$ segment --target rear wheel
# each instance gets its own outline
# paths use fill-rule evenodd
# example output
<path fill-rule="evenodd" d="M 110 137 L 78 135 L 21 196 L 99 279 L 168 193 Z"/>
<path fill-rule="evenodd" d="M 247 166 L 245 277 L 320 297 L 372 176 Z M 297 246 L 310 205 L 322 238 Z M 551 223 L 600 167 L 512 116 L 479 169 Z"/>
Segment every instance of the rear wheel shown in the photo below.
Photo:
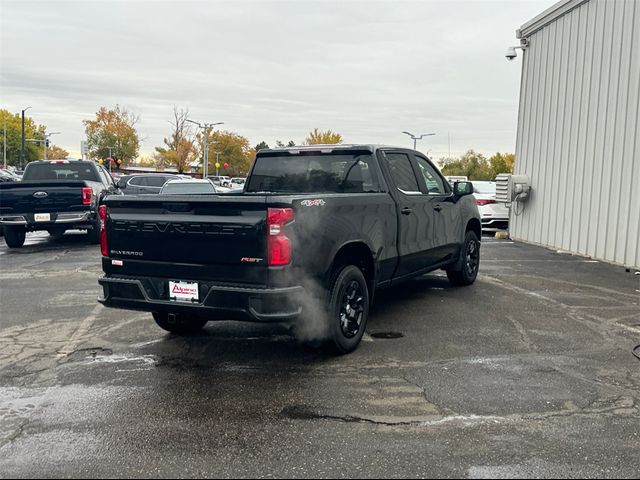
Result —
<path fill-rule="evenodd" d="M 349 353 L 356 349 L 359 344 L 366 329 L 369 310 L 369 295 L 367 283 L 361 270 L 357 266 L 349 265 L 335 272 L 331 285 L 327 316 L 329 339 L 329 346 L 339 354 Z"/>
<path fill-rule="evenodd" d="M 480 261 L 480 242 L 475 232 L 469 231 L 465 235 L 465 240 L 460 253 L 462 257 L 455 265 L 454 269 L 447 269 L 447 275 L 449 280 L 453 285 L 460 286 L 465 286 L 470 285 L 475 282 L 478 273 Z"/>
<path fill-rule="evenodd" d="M 206 325 L 207 320 L 200 319 L 195 317 L 183 315 L 173 315 L 166 312 L 154 312 L 152 315 L 158 326 L 167 331 L 179 335 L 192 335 L 197 333 Z"/>
<path fill-rule="evenodd" d="M 4 229 L 5 242 L 9 248 L 21 248 L 24 244 L 26 236 L 26 230 L 22 227 L 9 226 L 5 226 Z"/>

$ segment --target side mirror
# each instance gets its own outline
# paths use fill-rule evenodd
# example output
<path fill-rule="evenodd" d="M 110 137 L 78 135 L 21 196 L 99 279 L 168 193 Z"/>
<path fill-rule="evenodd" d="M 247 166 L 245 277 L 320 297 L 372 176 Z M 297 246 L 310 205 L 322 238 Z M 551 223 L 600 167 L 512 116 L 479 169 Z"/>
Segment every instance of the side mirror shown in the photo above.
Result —
<path fill-rule="evenodd" d="M 472 182 L 466 182 L 462 181 L 464 182 L 456 182 L 454 183 L 454 187 L 453 189 L 454 195 L 461 196 L 469 195 L 473 193 L 473 186 Z"/>
<path fill-rule="evenodd" d="M 125 180 L 119 180 L 116 184 L 116 185 L 119 189 L 123 189 L 126 188 L 127 184 Z"/>

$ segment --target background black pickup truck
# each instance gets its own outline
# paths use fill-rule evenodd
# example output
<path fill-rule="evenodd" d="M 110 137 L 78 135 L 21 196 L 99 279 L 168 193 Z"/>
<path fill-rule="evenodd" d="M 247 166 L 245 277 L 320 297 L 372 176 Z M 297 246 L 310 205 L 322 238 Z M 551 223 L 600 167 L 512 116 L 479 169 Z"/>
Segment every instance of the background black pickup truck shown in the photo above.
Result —
<path fill-rule="evenodd" d="M 67 229 L 87 229 L 90 242 L 99 243 L 98 205 L 103 196 L 108 193 L 118 193 L 110 174 L 101 166 L 91 161 L 70 160 L 34 161 L 27 165 L 21 182 L 0 183 L 0 228 L 4 229 L 5 243 L 12 248 L 23 247 L 27 231 L 47 230 L 53 236 L 63 235 Z"/>
<path fill-rule="evenodd" d="M 150 311 L 160 327 L 175 333 L 192 333 L 213 319 L 234 319 L 265 322 L 290 322 L 299 336 L 306 340 L 325 339 L 341 354 L 356 349 L 366 327 L 368 313 L 376 289 L 394 284 L 438 268 L 444 268 L 453 284 L 468 285 L 474 281 L 478 272 L 481 225 L 470 182 L 459 182 L 452 187 L 426 157 L 416 151 L 382 146 L 350 145 L 298 147 L 259 151 L 241 195 L 107 196 L 99 214 L 103 220 L 102 247 L 104 276 L 100 280 L 105 295 L 99 301 L 110 307 Z"/>

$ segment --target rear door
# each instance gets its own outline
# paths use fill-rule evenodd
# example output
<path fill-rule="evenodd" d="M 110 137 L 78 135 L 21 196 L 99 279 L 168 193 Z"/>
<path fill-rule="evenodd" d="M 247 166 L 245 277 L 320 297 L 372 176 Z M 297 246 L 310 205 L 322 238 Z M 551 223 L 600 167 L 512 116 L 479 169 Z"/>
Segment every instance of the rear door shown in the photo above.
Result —
<path fill-rule="evenodd" d="M 394 278 L 399 278 L 416 272 L 432 264 L 431 251 L 435 245 L 432 233 L 434 220 L 431 199 L 423 194 L 415 171 L 410 153 L 406 151 L 382 151 L 381 156 L 381 162 L 390 181 L 397 204 L 398 230 L 398 246 L 399 262 Z"/>

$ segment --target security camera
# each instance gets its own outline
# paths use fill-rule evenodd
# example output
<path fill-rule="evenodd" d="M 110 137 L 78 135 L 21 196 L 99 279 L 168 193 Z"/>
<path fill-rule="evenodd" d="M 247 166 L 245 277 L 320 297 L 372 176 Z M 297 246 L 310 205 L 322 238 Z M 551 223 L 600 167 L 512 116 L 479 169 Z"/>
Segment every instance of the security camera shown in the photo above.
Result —
<path fill-rule="evenodd" d="M 507 59 L 507 60 L 511 61 L 515 59 L 517 56 L 516 47 L 509 47 L 505 55 Z"/>

